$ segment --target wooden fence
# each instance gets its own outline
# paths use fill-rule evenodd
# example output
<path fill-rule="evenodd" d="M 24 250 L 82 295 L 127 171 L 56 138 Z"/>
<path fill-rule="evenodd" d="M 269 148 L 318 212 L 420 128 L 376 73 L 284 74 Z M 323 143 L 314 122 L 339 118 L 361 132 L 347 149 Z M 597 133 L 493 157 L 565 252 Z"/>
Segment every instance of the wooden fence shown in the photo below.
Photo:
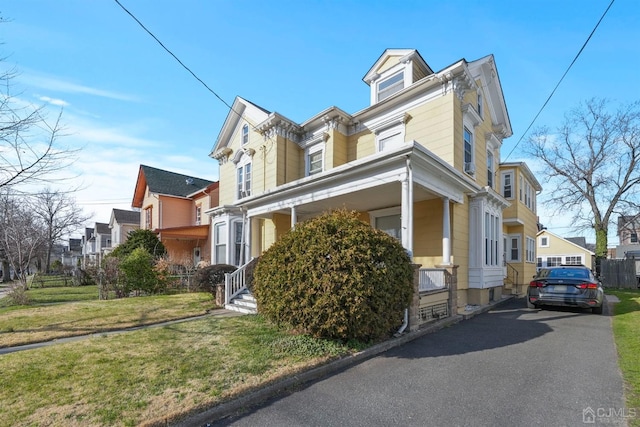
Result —
<path fill-rule="evenodd" d="M 639 279 L 636 274 L 636 260 L 632 259 L 606 259 L 601 261 L 600 276 L 603 286 L 611 288 L 618 288 L 635 289 L 639 287 Z"/>

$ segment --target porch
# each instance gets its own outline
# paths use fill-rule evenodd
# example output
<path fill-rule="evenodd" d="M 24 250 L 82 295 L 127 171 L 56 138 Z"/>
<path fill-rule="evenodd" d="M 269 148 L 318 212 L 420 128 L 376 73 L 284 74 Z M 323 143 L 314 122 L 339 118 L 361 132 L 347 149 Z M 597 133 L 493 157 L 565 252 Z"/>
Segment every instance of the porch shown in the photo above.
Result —
<path fill-rule="evenodd" d="M 414 265 L 414 296 L 408 310 L 408 322 L 406 326 L 410 331 L 418 329 L 424 324 L 457 314 L 457 267 L 420 268 L 418 265 Z M 226 309 L 248 314 L 255 314 L 259 311 L 256 302 L 247 287 L 246 277 L 247 263 L 232 273 L 225 274 L 224 306 Z"/>

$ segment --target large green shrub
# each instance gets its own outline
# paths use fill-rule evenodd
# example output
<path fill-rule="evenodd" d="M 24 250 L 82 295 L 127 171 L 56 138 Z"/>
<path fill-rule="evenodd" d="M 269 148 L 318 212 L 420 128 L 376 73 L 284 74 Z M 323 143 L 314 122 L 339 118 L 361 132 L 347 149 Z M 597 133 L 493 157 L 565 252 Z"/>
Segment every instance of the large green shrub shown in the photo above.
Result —
<path fill-rule="evenodd" d="M 164 289 L 165 285 L 159 277 L 154 267 L 154 258 L 145 248 L 139 247 L 121 261 L 119 266 L 121 270 L 125 275 L 126 291 L 130 292 L 135 290 L 137 293 L 150 294 L 161 293 Z"/>
<path fill-rule="evenodd" d="M 255 269 L 253 289 L 261 314 L 276 322 L 288 324 L 317 337 L 370 341 L 385 337 L 402 324 L 404 310 L 409 305 L 413 289 L 412 282 L 413 273 L 410 258 L 397 240 L 359 220 L 356 213 L 340 210 L 296 225 L 295 229 L 284 235 L 264 253 Z"/>
<path fill-rule="evenodd" d="M 117 246 L 109 255 L 123 259 L 132 253 L 137 248 L 142 247 L 155 258 L 161 257 L 166 254 L 166 250 L 164 246 L 153 231 L 146 229 L 137 229 L 129 232 L 127 236 L 127 240 L 123 243 Z"/>
<path fill-rule="evenodd" d="M 237 268 L 236 266 L 224 264 L 215 264 L 204 267 L 198 269 L 195 274 L 193 280 L 196 290 L 215 293 L 215 287 L 225 283 L 225 274 L 234 272 Z"/>

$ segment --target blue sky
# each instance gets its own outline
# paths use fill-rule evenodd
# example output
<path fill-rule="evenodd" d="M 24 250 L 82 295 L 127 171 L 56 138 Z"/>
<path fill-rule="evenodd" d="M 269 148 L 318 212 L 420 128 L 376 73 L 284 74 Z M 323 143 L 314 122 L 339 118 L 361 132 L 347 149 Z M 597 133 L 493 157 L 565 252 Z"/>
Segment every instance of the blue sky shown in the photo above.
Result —
<path fill-rule="evenodd" d="M 611 0 L 477 1 L 294 1 L 120 0 L 156 37 L 229 105 L 237 95 L 300 122 L 333 105 L 353 114 L 369 105 L 369 89 L 361 79 L 386 48 L 416 48 L 433 69 L 439 70 L 460 59 L 474 60 L 492 53 L 495 57 L 514 133 L 502 146 L 502 161 L 510 153 L 606 9 Z M 218 163 L 208 156 L 229 109 L 183 68 L 113 0 L 3 0 L 0 15 L 9 22 L 0 24 L 0 54 L 6 58 L 0 66 L 18 68 L 13 90 L 26 102 L 47 106 L 52 120 L 62 108 L 66 134 L 58 143 L 71 148 L 83 147 L 73 168 L 84 188 L 76 195 L 79 204 L 99 222 L 108 222 L 112 207 L 129 209 L 140 163 L 213 180 L 218 178 Z M 639 99 L 637 86 L 640 52 L 640 15 L 637 0 L 617 0 L 535 125 L 558 126 L 564 113 L 590 97 L 606 97 L 621 103 Z M 569 218 L 552 217 L 541 207 L 539 214 L 549 230 L 563 236 L 591 234 L 570 229 Z M 507 160 L 526 160 L 535 172 L 537 165 L 520 151 L 524 139 Z"/>

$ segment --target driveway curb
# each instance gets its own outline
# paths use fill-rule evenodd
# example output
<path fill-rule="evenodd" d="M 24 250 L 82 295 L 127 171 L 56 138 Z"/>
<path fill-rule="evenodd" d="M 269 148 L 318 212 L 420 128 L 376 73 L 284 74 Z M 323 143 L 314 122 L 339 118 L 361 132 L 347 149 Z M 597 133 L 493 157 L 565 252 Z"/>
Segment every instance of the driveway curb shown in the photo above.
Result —
<path fill-rule="evenodd" d="M 500 300 L 481 307 L 471 312 L 453 316 L 425 325 L 416 331 L 409 332 L 373 346 L 362 351 L 327 363 L 284 379 L 280 380 L 196 414 L 168 424 L 175 427 L 184 427 L 205 426 L 212 422 L 234 414 L 245 408 L 255 406 L 281 394 L 288 390 L 328 376 L 347 367 L 364 361 L 386 351 L 424 336 L 486 312 L 514 298 L 516 296 L 507 296 Z"/>

